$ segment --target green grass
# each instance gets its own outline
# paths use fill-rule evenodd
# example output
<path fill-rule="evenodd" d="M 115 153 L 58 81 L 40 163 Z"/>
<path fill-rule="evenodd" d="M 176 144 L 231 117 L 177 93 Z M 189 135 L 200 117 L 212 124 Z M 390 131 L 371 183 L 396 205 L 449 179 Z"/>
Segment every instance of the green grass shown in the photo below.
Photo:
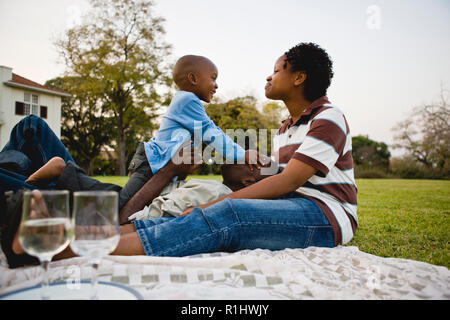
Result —
<path fill-rule="evenodd" d="M 106 183 L 111 183 L 119 185 L 123 187 L 126 183 L 128 180 L 128 176 L 93 176 L 92 178 L 98 179 L 100 181 Z M 220 181 L 222 181 L 222 176 L 220 175 L 189 175 L 186 180 L 193 179 L 216 179 Z"/>
<path fill-rule="evenodd" d="M 390 257 L 411 259 L 445 266 L 450 269 L 450 181 L 432 180 L 371 179 L 357 179 L 358 193 L 358 214 L 359 224 L 357 232 L 351 242 L 346 245 L 357 246 L 361 251 L 383 257 Z M 95 177 L 104 182 L 115 183 L 124 186 L 128 177 Z M 221 176 L 190 176 L 187 178 L 214 179 L 222 180 Z"/>
<path fill-rule="evenodd" d="M 358 191 L 358 212 L 359 224 L 358 229 L 353 239 L 348 245 L 355 245 L 362 251 L 383 257 L 406 258 L 445 266 L 450 269 L 450 259 L 449 255 L 450 247 L 450 181 L 432 180 L 370 179 L 357 179 Z"/>
<path fill-rule="evenodd" d="M 193 179 L 214 179 L 218 180 L 222 182 L 223 180 L 223 179 L 221 175 L 189 175 L 186 180 Z"/>
<path fill-rule="evenodd" d="M 105 183 L 111 183 L 122 186 L 123 187 L 126 183 L 128 180 L 128 176 L 94 176 L 91 178 L 93 178 Z"/>

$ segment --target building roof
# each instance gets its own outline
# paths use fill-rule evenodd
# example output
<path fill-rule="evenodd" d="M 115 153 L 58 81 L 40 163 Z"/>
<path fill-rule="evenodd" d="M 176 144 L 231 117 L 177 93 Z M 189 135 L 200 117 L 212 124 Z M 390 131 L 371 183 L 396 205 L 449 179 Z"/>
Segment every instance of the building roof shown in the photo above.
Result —
<path fill-rule="evenodd" d="M 69 97 L 70 95 L 69 93 L 53 88 L 52 88 L 45 86 L 33 81 L 21 76 L 14 73 L 12 73 L 12 80 L 11 80 L 4 82 L 7 85 L 15 87 L 23 88 L 36 91 L 43 92 L 48 94 Z"/>

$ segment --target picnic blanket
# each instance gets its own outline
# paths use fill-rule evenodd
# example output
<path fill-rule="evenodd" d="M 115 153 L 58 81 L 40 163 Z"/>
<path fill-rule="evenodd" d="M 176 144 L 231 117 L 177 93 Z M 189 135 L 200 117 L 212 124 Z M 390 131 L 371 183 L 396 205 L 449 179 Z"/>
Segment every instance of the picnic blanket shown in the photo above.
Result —
<path fill-rule="evenodd" d="M 261 250 L 245 250 L 234 253 L 220 253 L 204 254 L 185 257 L 109 256 L 103 259 L 99 269 L 99 281 L 109 281 L 126 285 L 136 290 L 146 299 L 216 299 L 220 300 L 273 299 L 450 299 L 450 272 L 448 268 L 412 260 L 395 258 L 384 258 L 363 252 L 353 246 L 339 246 L 335 248 L 325 248 L 311 247 L 304 249 L 287 249 L 279 251 Z M 8 269 L 3 255 L 0 259 L 0 295 L 19 289 L 39 284 L 43 270 L 38 266 L 31 266 L 14 269 Z M 75 273 L 83 279 L 89 279 L 92 269 L 85 258 L 77 257 L 51 263 L 50 282 L 66 281 L 71 284 Z"/>

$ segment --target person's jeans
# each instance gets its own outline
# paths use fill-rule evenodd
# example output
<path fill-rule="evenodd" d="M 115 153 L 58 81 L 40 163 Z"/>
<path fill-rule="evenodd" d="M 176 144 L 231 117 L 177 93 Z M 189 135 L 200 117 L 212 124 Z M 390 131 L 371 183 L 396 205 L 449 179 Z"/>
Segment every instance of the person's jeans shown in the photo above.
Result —
<path fill-rule="evenodd" d="M 312 200 L 291 195 L 291 198 L 283 198 L 271 200 L 249 199 L 226 199 L 206 209 L 195 208 L 190 214 L 176 218 L 161 218 L 146 220 L 135 220 L 134 224 L 144 250 L 147 255 L 160 256 L 183 256 L 221 251 L 230 252 L 246 249 L 254 249 L 259 248 L 273 250 L 281 250 L 287 248 L 305 248 L 309 246 L 334 247 L 334 242 L 332 229 L 327 219 L 319 207 Z"/>
<path fill-rule="evenodd" d="M 24 118 L 14 126 L 11 132 L 9 141 L 4 147 L 0 153 L 0 188 L 2 191 L 9 190 L 16 190 L 22 187 L 33 189 L 34 187 L 24 182 L 29 176 L 55 156 L 61 157 L 66 163 L 68 160 L 75 162 L 64 145 L 51 129 L 45 121 L 35 115 L 31 115 Z M 16 165 L 14 169 L 10 168 L 12 163 Z"/>
<path fill-rule="evenodd" d="M 152 178 L 153 174 L 147 159 L 144 148 L 144 143 L 140 142 L 130 163 L 128 169 L 130 173 L 130 177 L 125 185 L 122 189 L 119 195 L 119 207 L 122 208 L 143 186 Z"/>
<path fill-rule="evenodd" d="M 6 191 L 12 190 L 14 191 L 18 190 L 22 188 L 31 189 L 35 189 L 36 187 L 29 184 L 25 182 L 28 177 L 21 175 L 11 171 L 0 168 L 0 192 L 2 193 Z"/>
<path fill-rule="evenodd" d="M 61 157 L 66 163 L 68 160 L 75 162 L 60 139 L 55 134 L 44 120 L 34 115 L 29 115 L 15 125 L 11 132 L 9 141 L 2 150 L 2 153 L 9 150 L 14 150 L 22 153 L 30 159 L 30 164 L 28 168 L 22 168 L 22 172 L 16 172 L 23 175 L 29 176 L 52 158 L 56 156 Z"/>
<path fill-rule="evenodd" d="M 42 188 L 66 189 L 72 192 L 76 191 L 99 190 L 113 190 L 119 192 L 119 211 L 132 197 L 153 175 L 147 161 L 142 142 L 138 147 L 129 168 L 131 175 L 126 185 L 122 188 L 114 184 L 102 183 L 90 177 L 77 165 L 64 145 L 47 124 L 44 120 L 34 115 L 30 115 L 24 118 L 14 126 L 11 132 L 9 141 L 0 153 L 0 192 L 11 190 L 15 191 L 21 188 L 35 189 L 35 187 L 24 182 L 29 176 L 55 156 L 61 157 L 66 163 L 66 167 L 61 176 L 56 182 Z"/>

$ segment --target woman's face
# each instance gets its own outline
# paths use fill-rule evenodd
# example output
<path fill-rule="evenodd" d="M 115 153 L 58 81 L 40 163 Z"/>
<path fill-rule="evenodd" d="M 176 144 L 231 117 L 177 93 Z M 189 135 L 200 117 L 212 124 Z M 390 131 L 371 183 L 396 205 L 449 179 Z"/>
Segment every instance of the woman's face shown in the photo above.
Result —
<path fill-rule="evenodd" d="M 275 100 L 284 100 L 284 98 L 288 96 L 288 94 L 294 85 L 295 75 L 291 70 L 289 62 L 286 61 L 286 57 L 287 56 L 283 55 L 276 61 L 273 74 L 267 77 L 267 83 L 265 87 L 265 94 L 267 98 Z"/>

